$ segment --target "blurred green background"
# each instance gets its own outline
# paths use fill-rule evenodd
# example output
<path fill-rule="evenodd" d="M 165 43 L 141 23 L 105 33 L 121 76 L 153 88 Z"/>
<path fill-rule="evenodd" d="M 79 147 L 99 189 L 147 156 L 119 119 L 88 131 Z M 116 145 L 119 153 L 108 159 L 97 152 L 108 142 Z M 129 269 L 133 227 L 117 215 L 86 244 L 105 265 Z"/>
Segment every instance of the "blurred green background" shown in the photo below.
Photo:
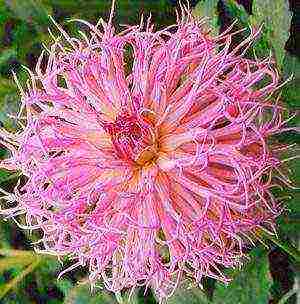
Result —
<path fill-rule="evenodd" d="M 252 259 L 240 272 L 233 272 L 234 281 L 227 287 L 212 280 L 205 280 L 203 292 L 188 282 L 180 287 L 168 303 L 186 303 L 193 304 L 200 303 L 231 304 L 300 303 L 300 296 L 298 290 L 300 285 L 298 256 L 300 219 L 299 190 L 287 190 L 279 196 L 288 195 L 287 205 L 290 211 L 283 214 L 279 219 L 279 240 L 266 240 L 264 245 L 260 244 L 250 252 Z M 99 17 L 108 18 L 111 2 L 104 0 L 0 0 L 0 125 L 10 129 L 15 129 L 14 120 L 8 116 L 17 112 L 19 105 L 18 93 L 11 76 L 11 70 L 15 71 L 21 81 L 25 81 L 26 75 L 20 66 L 25 65 L 33 69 L 44 44 L 49 44 L 50 40 L 47 28 L 52 26 L 47 15 L 51 15 L 74 35 L 79 28 L 72 23 L 67 23 L 68 19 L 80 18 L 96 24 Z M 0 303 L 9 304 L 23 303 L 54 304 L 64 303 L 68 304 L 95 303 L 100 304 L 121 303 L 156 303 L 155 296 L 149 291 L 137 290 L 129 300 L 126 291 L 118 298 L 104 290 L 98 290 L 91 295 L 88 285 L 82 284 L 86 276 L 86 270 L 70 272 L 57 282 L 56 275 L 64 268 L 55 258 L 35 254 L 32 250 L 31 241 L 38 237 L 20 230 L 12 221 L 0 221 Z M 282 96 L 285 103 L 293 110 L 299 109 L 300 72 L 298 35 L 296 29 L 299 24 L 297 1 L 277 0 L 239 0 L 205 0 L 191 2 L 195 14 L 201 16 L 209 16 L 213 33 L 217 34 L 237 19 L 236 29 L 250 25 L 257 27 L 263 23 L 264 25 L 260 40 L 255 43 L 248 56 L 253 56 L 253 49 L 258 56 L 267 56 L 271 50 L 281 72 L 283 81 L 293 74 L 294 78 L 283 89 Z M 114 20 L 115 24 L 138 24 L 142 11 L 145 15 L 151 13 L 158 28 L 175 23 L 175 13 L 176 1 L 160 0 L 145 1 L 131 0 L 117 0 L 117 12 Z M 0 170 L 0 187 L 11 190 L 17 181 L 17 174 L 12 174 L 6 171 Z M 287 132 L 276 139 L 286 143 L 300 142 L 299 135 Z M 291 169 L 292 179 L 300 185 L 300 164 L 295 161 Z M 0 143 L 0 159 L 5 157 L 7 152 Z M 295 125 L 299 123 L 299 116 L 290 123 Z"/>

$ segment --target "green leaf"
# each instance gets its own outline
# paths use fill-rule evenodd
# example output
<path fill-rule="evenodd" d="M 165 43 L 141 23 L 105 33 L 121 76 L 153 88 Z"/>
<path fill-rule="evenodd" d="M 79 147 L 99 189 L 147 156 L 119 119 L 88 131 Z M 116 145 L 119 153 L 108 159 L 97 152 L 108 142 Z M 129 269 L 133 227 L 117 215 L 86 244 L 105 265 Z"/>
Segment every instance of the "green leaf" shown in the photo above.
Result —
<path fill-rule="evenodd" d="M 283 193 L 282 196 L 289 196 L 292 198 L 284 202 L 287 210 L 280 216 L 278 220 L 279 228 L 279 234 L 284 238 L 294 239 L 298 239 L 299 235 L 300 227 L 300 194 L 299 190 L 292 190 L 294 191 L 289 190 L 289 191 L 285 190 L 286 193 Z M 294 185 L 299 185 L 300 173 L 300 164 L 299 160 L 297 161 L 293 160 L 290 164 L 293 166 L 290 166 L 294 173 L 297 177 L 297 179 L 292 176 L 290 179 L 296 184 Z"/>
<path fill-rule="evenodd" d="M 0 184 L 8 180 L 11 174 L 9 171 L 4 170 L 0 170 Z"/>
<path fill-rule="evenodd" d="M 17 53 L 15 49 L 11 48 L 8 48 L 4 50 L 0 53 L 0 70 L 2 70 L 2 66 L 6 64 L 7 64 L 8 61 L 12 58 L 16 57 Z"/>
<path fill-rule="evenodd" d="M 281 217 L 280 216 L 279 225 L 281 230 L 286 236 L 291 237 L 295 237 L 299 236 L 300 226 L 300 194 L 298 193 L 296 194 L 290 194 L 294 197 L 287 203 L 288 212 L 287 214 Z"/>
<path fill-rule="evenodd" d="M 7 149 L 2 147 L 0 147 L 0 159 L 5 159 L 7 157 L 8 153 Z"/>
<path fill-rule="evenodd" d="M 195 16 L 204 17 L 208 17 L 210 18 L 209 22 L 212 32 L 213 35 L 218 35 L 219 33 L 219 29 L 220 29 L 218 13 L 217 8 L 218 0 L 205 0 L 203 1 L 199 1 L 194 10 L 193 9 L 193 13 Z"/>
<path fill-rule="evenodd" d="M 16 94 L 17 92 L 17 87 L 11 78 L 11 80 L 10 80 L 0 77 L 0 106 L 3 102 L 3 97 L 4 99 L 7 94 Z M 4 52 L 0 53 L 0 59 L 3 54 L 2 53 Z M 0 64 L 0 69 L 1 67 L 1 62 Z"/>
<path fill-rule="evenodd" d="M 36 255 L 36 254 L 30 251 L 20 250 L 15 250 L 7 248 L 1 248 L 0 251 L 0 255 L 3 257 L 0 257 L 0 273 L 7 271 L 14 268 L 18 268 L 27 266 L 32 263 L 39 259 Z"/>
<path fill-rule="evenodd" d="M 30 261 L 32 262 L 24 269 L 19 273 L 12 279 L 6 283 L 0 286 L 0 299 L 1 299 L 12 289 L 16 288 L 16 287 L 24 278 L 26 276 L 32 272 L 33 272 L 35 268 L 39 265 L 40 261 L 40 259 L 36 257 L 34 261 Z"/>
<path fill-rule="evenodd" d="M 283 62 L 283 71 L 284 79 L 287 79 L 293 76 L 292 80 L 283 87 L 283 97 L 285 101 L 289 106 L 294 107 L 299 107 L 300 85 L 300 59 L 296 56 L 291 55 L 287 53 L 286 52 Z"/>
<path fill-rule="evenodd" d="M 36 269 L 34 273 L 34 277 L 36 282 L 36 289 L 39 294 L 47 294 L 49 290 L 59 288 L 57 285 L 58 280 L 56 279 L 57 277 L 57 273 L 62 270 L 61 269 L 61 265 L 55 256 L 49 255 L 39 255 L 41 261 L 37 269 Z"/>
<path fill-rule="evenodd" d="M 9 171 L 1 170 L 0 171 L 0 184 L 1 184 L 8 181 L 13 179 L 19 177 L 20 173 L 21 172 L 13 173 Z"/>
<path fill-rule="evenodd" d="M 285 52 L 284 47 L 289 35 L 289 32 L 291 20 L 291 12 L 289 11 L 289 7 L 288 0 L 253 0 L 253 14 L 249 17 L 252 26 L 258 27 L 262 24 L 264 24 L 262 32 L 262 37 L 257 46 L 257 52 L 261 55 L 267 55 L 270 48 L 275 56 L 278 67 L 281 68 L 283 67 L 283 63 Z"/>
<path fill-rule="evenodd" d="M 289 242 L 276 237 L 270 235 L 270 234 L 263 232 L 262 231 L 262 235 L 265 239 L 269 239 L 271 241 L 288 254 L 298 263 L 300 263 L 300 251 L 294 246 Z"/>
<path fill-rule="evenodd" d="M 9 129 L 13 128 L 15 124 L 15 120 L 9 117 L 8 114 L 13 114 L 14 116 L 17 112 L 18 114 L 19 102 L 19 98 L 17 95 L 16 87 L 14 86 L 13 82 L 0 77 L 0 125 L 2 124 L 5 128 Z"/>
<path fill-rule="evenodd" d="M 266 251 L 260 248 L 256 248 L 250 253 L 251 260 L 240 272 L 236 274 L 233 281 L 227 287 L 221 283 L 217 283 L 216 286 L 213 297 L 213 304 L 247 304 L 251 303 L 260 304 L 264 304 L 268 303 L 269 297 L 269 291 L 272 281 L 269 271 L 269 267 L 267 253 Z"/>
<path fill-rule="evenodd" d="M 61 280 L 56 280 L 56 285 L 60 291 L 65 295 L 63 296 L 67 296 L 69 292 L 70 292 L 73 287 L 73 285 L 71 281 L 67 279 L 59 279 Z"/>
<path fill-rule="evenodd" d="M 59 264 L 57 260 L 51 256 L 36 254 L 35 252 L 26 250 L 15 250 L 7 248 L 0 248 L 0 255 L 3 256 L 0 260 L 0 273 L 6 271 L 10 270 L 13 277 L 7 282 L 0 284 L 0 300 L 13 289 L 17 289 L 17 285 L 23 281 L 29 274 L 35 271 L 35 274 L 38 279 L 37 283 L 36 281 L 38 291 L 42 293 L 47 292 L 47 287 L 52 285 L 48 282 L 55 277 L 55 272 L 57 269 Z M 42 282 L 42 288 L 40 287 Z"/>
<path fill-rule="evenodd" d="M 249 16 L 245 9 L 243 5 L 238 4 L 235 0 L 224 0 L 224 3 L 229 14 L 233 20 L 237 18 L 241 26 L 239 27 L 244 27 L 248 26 L 249 20 Z"/>
<path fill-rule="evenodd" d="M 184 303 L 195 304 L 206 304 L 210 303 L 208 298 L 205 293 L 204 290 L 195 284 L 189 281 L 184 281 L 186 282 L 181 283 L 179 287 L 178 287 L 173 295 L 169 299 L 167 303 L 170 304 L 180 304 Z"/>
<path fill-rule="evenodd" d="M 14 268 L 18 266 L 25 266 L 31 263 L 33 261 L 25 257 L 7 257 L 5 258 L 1 258 L 0 261 L 0 273 L 8 270 L 12 268 Z"/>
<path fill-rule="evenodd" d="M 88 282 L 82 283 L 77 283 L 76 287 L 70 288 L 70 281 L 64 280 L 64 283 L 59 283 L 60 287 L 59 288 L 64 292 L 65 296 L 64 304 L 84 304 L 88 303 L 91 304 L 121 304 L 119 303 L 126 304 L 138 304 L 138 300 L 137 293 L 133 292 L 130 296 L 130 291 L 124 292 L 116 295 L 105 290 L 106 289 L 101 289 L 97 288 L 93 291 L 90 290 L 90 286 Z"/>
<path fill-rule="evenodd" d="M 78 283 L 75 287 L 68 290 L 64 301 L 64 304 L 87 304 L 85 303 L 94 304 L 118 304 L 118 303 L 114 294 L 109 294 L 108 292 L 101 290 L 98 289 L 92 292 L 91 291 L 89 285 L 90 284 L 84 283 L 86 284 Z"/>
<path fill-rule="evenodd" d="M 34 258 L 39 256 L 32 251 L 24 250 L 19 250 L 3 248 L 0 248 L 0 255 L 1 255 L 5 257 L 23 257 L 25 258 L 36 259 Z"/>
<path fill-rule="evenodd" d="M 273 188 L 273 193 L 278 199 L 282 198 L 285 208 L 284 212 L 282 214 L 278 219 L 279 232 L 279 236 L 283 239 L 297 240 L 299 238 L 300 224 L 300 193 L 299 189 L 290 189 L 287 187 L 281 190 Z M 294 187 L 299 187 L 300 183 L 300 158 L 295 158 L 299 153 L 300 145 L 300 134 L 293 132 L 285 132 L 278 137 L 278 142 L 288 145 L 296 143 L 297 145 L 282 154 L 282 159 L 287 162 L 284 164 L 288 167 L 288 171 L 285 174 L 287 175 Z M 294 122 L 290 125 L 295 125 L 299 124 L 298 122 Z M 298 119 L 299 122 L 299 116 Z"/>
<path fill-rule="evenodd" d="M 51 14 L 51 8 L 42 3 L 42 1 L 38 0 L 29 0 L 25 1 L 13 0 L 9 0 L 11 1 L 6 1 L 6 3 L 11 10 L 13 11 L 14 15 L 23 20 L 27 22 L 32 23 L 38 26 L 39 27 L 42 25 L 47 25 L 49 22 L 48 15 Z"/>

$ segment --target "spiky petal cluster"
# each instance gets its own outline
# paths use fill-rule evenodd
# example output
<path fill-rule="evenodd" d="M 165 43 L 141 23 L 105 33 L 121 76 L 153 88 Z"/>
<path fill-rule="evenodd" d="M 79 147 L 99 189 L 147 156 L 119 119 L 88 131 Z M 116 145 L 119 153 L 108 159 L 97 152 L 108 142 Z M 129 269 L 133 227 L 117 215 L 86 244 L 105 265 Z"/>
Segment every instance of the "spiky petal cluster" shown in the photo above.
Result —
<path fill-rule="evenodd" d="M 259 228 L 271 229 L 280 210 L 270 192 L 273 171 L 281 164 L 266 139 L 283 128 L 282 109 L 267 97 L 278 87 L 278 76 L 269 59 L 253 60 L 244 58 L 243 53 L 256 36 L 254 32 L 236 48 L 231 47 L 232 34 L 228 31 L 217 37 L 211 37 L 203 27 L 203 22 L 186 13 L 176 25 L 156 32 L 150 24 L 130 27 L 120 34 L 115 34 L 111 24 L 101 21 L 103 29 L 85 22 L 89 29 L 82 39 L 71 38 L 58 26 L 69 45 L 57 41 L 49 48 L 47 60 L 43 52 L 25 90 L 20 86 L 23 107 L 26 111 L 26 123 L 22 131 L 13 134 L 1 129 L 2 142 L 11 152 L 11 157 L 1 162 L 1 167 L 11 170 L 20 170 L 27 178 L 26 184 L 17 186 L 13 194 L 6 193 L 6 199 L 15 202 L 15 206 L 1 212 L 13 216 L 24 214 L 27 223 L 20 226 L 30 229 L 40 229 L 42 233 L 41 242 L 48 253 L 71 256 L 77 261 L 69 270 L 81 265 L 88 267 L 90 281 L 94 283 L 101 279 L 109 290 L 117 292 L 124 288 L 144 285 L 153 287 L 160 298 L 169 296 L 183 276 L 190 276 L 200 283 L 203 275 L 227 282 L 221 271 L 223 267 L 238 267 L 243 259 L 243 248 Z"/>

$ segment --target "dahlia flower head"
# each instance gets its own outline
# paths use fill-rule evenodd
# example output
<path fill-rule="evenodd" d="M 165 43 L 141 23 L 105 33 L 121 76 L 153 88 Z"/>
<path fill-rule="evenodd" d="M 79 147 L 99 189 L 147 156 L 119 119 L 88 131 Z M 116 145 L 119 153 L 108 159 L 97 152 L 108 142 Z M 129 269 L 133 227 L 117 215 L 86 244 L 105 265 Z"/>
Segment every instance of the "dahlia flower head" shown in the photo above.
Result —
<path fill-rule="evenodd" d="M 19 130 L 12 133 L 2 128 L 0 132 L 1 143 L 10 151 L 10 155 L 0 163 L 1 168 L 20 171 L 26 179 L 17 184 L 12 194 L 2 189 L 3 197 L 11 207 L 1 209 L 1 213 L 16 220 L 20 227 L 31 230 L 38 229 L 41 233 L 38 250 L 61 257 L 66 256 L 74 259 L 74 264 L 59 275 L 80 266 L 87 266 L 91 285 L 102 282 L 108 290 L 117 293 L 125 288 L 152 287 L 160 300 L 171 295 L 182 280 L 191 278 L 201 286 L 202 278 L 209 277 L 227 283 L 230 279 L 223 274 L 223 269 L 240 267 L 246 257 L 245 250 L 261 228 L 274 233 L 275 219 L 283 209 L 271 192 L 271 188 L 281 179 L 279 147 L 270 143 L 269 137 L 285 129 L 284 110 L 272 93 L 280 87 L 278 74 L 271 59 L 248 59 L 243 56 L 259 32 L 252 30 L 249 36 L 237 46 L 232 47 L 232 27 L 214 38 L 205 25 L 206 19 L 196 18 L 184 7 L 175 24 L 161 30 L 155 30 L 149 19 L 136 26 L 126 26 L 122 32 L 116 34 L 110 18 L 108 22 L 100 20 L 96 26 L 78 19 L 89 29 L 78 38 L 71 37 L 53 20 L 62 35 L 40 55 L 35 71 L 28 70 L 29 78 L 25 87 L 14 76 L 20 91 L 22 105 L 18 116 Z"/>

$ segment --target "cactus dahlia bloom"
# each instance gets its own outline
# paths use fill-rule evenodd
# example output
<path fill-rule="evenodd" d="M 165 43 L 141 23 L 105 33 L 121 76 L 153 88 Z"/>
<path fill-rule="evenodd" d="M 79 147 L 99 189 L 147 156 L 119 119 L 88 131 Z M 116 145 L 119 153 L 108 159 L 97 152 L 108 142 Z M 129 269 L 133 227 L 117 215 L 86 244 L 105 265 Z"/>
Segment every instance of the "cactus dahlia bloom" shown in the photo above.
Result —
<path fill-rule="evenodd" d="M 269 59 L 255 60 L 244 58 L 243 53 L 258 33 L 252 32 L 248 38 L 235 48 L 231 47 L 232 35 L 229 30 L 214 38 L 203 27 L 204 21 L 195 18 L 186 10 L 175 25 L 158 31 L 148 22 L 135 26 L 127 26 L 123 32 L 116 35 L 110 21 L 102 21 L 95 26 L 83 21 L 89 30 L 81 39 L 71 37 L 57 24 L 65 42 L 56 40 L 48 50 L 48 56 L 42 53 L 25 89 L 18 82 L 23 106 L 19 116 L 22 128 L 17 133 L 0 130 L 1 141 L 10 151 L 10 157 L 1 162 L 1 168 L 20 171 L 27 178 L 16 186 L 14 193 L 3 191 L 5 199 L 13 203 L 12 208 L 2 209 L 2 213 L 12 217 L 24 215 L 21 227 L 42 231 L 41 242 L 45 251 L 60 256 L 70 256 L 75 259 L 74 265 L 64 271 L 68 271 L 78 266 L 88 266 L 90 283 L 102 281 L 108 289 L 114 292 L 141 285 L 152 287 L 160 299 L 169 297 L 183 277 L 192 277 L 200 284 L 203 277 L 211 277 L 226 283 L 229 279 L 222 274 L 222 269 L 239 267 L 244 259 L 243 251 L 259 228 L 273 230 L 275 217 L 280 213 L 280 209 L 270 190 L 274 182 L 274 174 L 281 162 L 268 140 L 270 136 L 283 130 L 283 108 L 269 98 L 278 86 L 278 76 Z"/>

